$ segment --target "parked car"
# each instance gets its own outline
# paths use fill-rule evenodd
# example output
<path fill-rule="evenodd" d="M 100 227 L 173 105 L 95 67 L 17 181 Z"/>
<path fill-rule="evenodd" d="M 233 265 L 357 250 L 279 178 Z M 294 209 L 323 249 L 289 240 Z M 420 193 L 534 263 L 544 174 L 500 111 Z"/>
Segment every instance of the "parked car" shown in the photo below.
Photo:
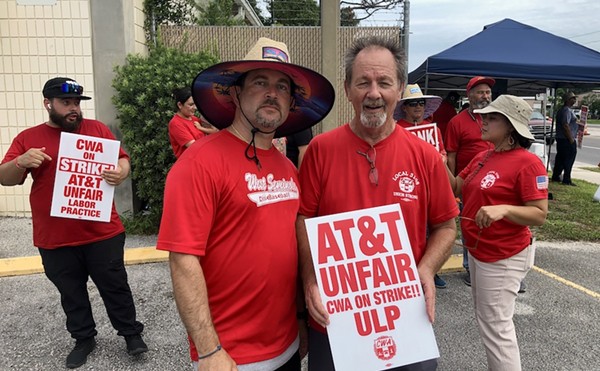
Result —
<path fill-rule="evenodd" d="M 542 113 L 538 111 L 533 111 L 530 118 L 529 124 L 529 128 L 536 140 L 541 142 L 545 140 L 546 144 L 551 145 L 554 141 L 554 134 L 556 133 L 551 133 L 552 129 L 552 119 L 548 117 L 544 117 Z"/>

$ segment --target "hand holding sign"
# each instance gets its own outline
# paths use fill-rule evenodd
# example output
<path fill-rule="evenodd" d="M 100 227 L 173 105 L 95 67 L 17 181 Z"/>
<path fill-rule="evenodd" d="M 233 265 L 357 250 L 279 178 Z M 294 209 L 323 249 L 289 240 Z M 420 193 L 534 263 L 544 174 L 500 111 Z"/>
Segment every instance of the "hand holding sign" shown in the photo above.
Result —
<path fill-rule="evenodd" d="M 129 174 L 129 162 L 125 159 L 120 159 L 116 168 L 112 169 L 107 169 L 103 170 L 101 174 L 101 178 L 105 180 L 108 184 L 113 186 L 117 186 L 123 182 L 127 178 Z"/>
<path fill-rule="evenodd" d="M 316 280 L 308 284 L 305 284 L 305 299 L 307 307 L 312 318 L 323 327 L 327 327 L 330 323 L 329 319 L 329 315 L 322 301 L 318 286 Z"/>

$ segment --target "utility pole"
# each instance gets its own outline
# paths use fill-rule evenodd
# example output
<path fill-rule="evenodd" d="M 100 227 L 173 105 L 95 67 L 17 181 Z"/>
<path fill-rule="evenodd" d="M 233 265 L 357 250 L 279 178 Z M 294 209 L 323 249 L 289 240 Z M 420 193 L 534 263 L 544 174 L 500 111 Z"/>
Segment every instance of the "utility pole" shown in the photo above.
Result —
<path fill-rule="evenodd" d="M 321 0 L 321 67 L 322 73 L 332 84 L 336 92 L 336 96 L 340 98 L 340 92 L 337 86 L 337 80 L 338 70 L 340 63 L 338 55 L 339 46 L 337 40 L 338 31 L 340 23 L 340 0 Z M 338 102 L 338 98 L 329 114 L 323 121 L 322 132 L 326 132 L 338 127 Z"/>
<path fill-rule="evenodd" d="M 405 56 L 405 67 L 406 65 L 405 73 L 405 77 L 409 76 L 408 75 L 408 59 L 409 47 L 410 11 L 410 0 L 403 0 L 403 24 L 401 30 L 400 40 L 401 46 L 404 50 Z"/>

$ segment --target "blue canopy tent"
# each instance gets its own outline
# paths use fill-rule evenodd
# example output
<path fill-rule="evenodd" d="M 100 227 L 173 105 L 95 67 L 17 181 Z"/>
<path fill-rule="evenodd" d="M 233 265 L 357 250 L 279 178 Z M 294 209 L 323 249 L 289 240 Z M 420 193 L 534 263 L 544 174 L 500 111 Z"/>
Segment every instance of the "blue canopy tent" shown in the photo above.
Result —
<path fill-rule="evenodd" d="M 547 88 L 551 89 L 550 95 L 555 95 L 555 88 L 580 89 L 592 89 L 600 87 L 600 53 L 566 39 L 510 19 L 504 20 L 485 26 L 483 30 L 454 46 L 430 57 L 420 66 L 408 75 L 408 83 L 418 83 L 427 94 L 437 94 L 443 96 L 450 90 L 464 91 L 469 78 L 479 75 L 496 78 L 496 83 L 493 89 L 494 97 L 506 93 L 521 96 L 533 96 L 539 93 L 545 93 Z M 550 164 L 551 146 L 546 150 L 546 141 L 543 142 L 544 154 L 548 155 L 546 165 Z M 549 132 L 549 138 L 553 138 L 554 122 Z M 542 110 L 545 115 L 545 103 Z"/>
<path fill-rule="evenodd" d="M 442 95 L 449 90 L 464 91 L 466 85 L 471 76 L 482 75 L 496 78 L 498 87 L 494 87 L 495 93 L 506 93 L 523 96 L 530 96 L 545 92 L 547 88 L 595 88 L 600 86 L 600 53 L 566 39 L 510 19 L 505 19 L 496 23 L 485 26 L 483 30 L 454 46 L 430 57 L 420 66 L 408 75 L 408 83 L 417 83 L 429 94 L 434 93 Z"/>

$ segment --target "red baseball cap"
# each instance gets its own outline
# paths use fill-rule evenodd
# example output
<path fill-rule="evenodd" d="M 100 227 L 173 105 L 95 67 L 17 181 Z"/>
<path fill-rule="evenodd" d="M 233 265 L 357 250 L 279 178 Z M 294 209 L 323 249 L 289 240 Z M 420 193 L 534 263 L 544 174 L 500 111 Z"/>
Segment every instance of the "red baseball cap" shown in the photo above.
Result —
<path fill-rule="evenodd" d="M 474 87 L 481 84 L 486 84 L 490 86 L 490 88 L 494 86 L 495 82 L 496 81 L 492 78 L 480 76 L 476 76 L 471 79 L 467 85 L 466 89 L 466 93 L 469 94 L 470 90 Z"/>

